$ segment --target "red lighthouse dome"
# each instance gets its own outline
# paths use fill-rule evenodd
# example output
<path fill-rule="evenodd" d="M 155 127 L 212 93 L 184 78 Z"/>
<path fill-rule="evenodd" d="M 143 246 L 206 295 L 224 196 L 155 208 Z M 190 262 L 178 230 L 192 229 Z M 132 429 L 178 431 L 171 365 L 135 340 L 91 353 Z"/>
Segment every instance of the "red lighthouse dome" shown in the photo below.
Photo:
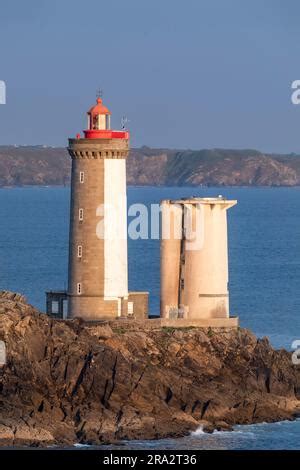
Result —
<path fill-rule="evenodd" d="M 121 131 L 111 130 L 110 125 L 110 119 L 111 113 L 106 106 L 104 106 L 102 100 L 99 96 L 95 105 L 89 109 L 87 113 L 88 117 L 88 129 L 84 131 L 85 138 L 90 139 L 97 139 L 101 138 L 108 139 L 114 138 L 125 139 L 129 139 L 129 132 L 123 130 Z"/>
<path fill-rule="evenodd" d="M 97 104 L 90 108 L 90 109 L 87 114 L 90 115 L 98 115 L 102 114 L 107 115 L 111 115 L 111 112 L 104 106 L 101 98 L 97 98 Z"/>

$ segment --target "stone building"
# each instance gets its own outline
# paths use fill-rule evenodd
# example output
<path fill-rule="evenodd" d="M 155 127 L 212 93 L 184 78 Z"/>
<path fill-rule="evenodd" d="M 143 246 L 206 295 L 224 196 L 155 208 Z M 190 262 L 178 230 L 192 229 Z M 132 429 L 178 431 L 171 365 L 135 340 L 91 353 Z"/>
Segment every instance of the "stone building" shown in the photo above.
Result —
<path fill-rule="evenodd" d="M 98 97 L 96 105 L 88 111 L 88 125 L 83 136 L 77 134 L 76 138 L 70 138 L 68 150 L 72 161 L 69 248 L 68 289 L 47 292 L 47 313 L 57 318 L 81 318 L 86 321 L 133 319 L 162 326 L 238 327 L 238 318 L 229 316 L 227 222 L 227 210 L 236 204 L 236 200 L 227 200 L 221 196 L 214 198 L 192 198 L 162 201 L 161 272 L 161 297 L 160 318 L 144 321 L 148 316 L 148 292 L 128 292 L 127 221 L 126 162 L 129 151 L 129 132 L 125 130 L 111 130 L 110 125 L 111 112 L 103 105 L 102 99 Z"/>
<path fill-rule="evenodd" d="M 47 313 L 54 314 L 52 305 L 59 306 L 55 316 L 63 317 L 63 301 L 67 296 L 68 306 L 68 318 L 79 317 L 87 321 L 133 317 L 144 318 L 148 312 L 148 292 L 128 292 L 127 218 L 126 175 L 126 161 L 129 150 L 129 132 L 125 130 L 110 130 L 111 112 L 102 104 L 102 99 L 98 97 L 96 105 L 88 111 L 88 127 L 82 138 L 79 134 L 74 138 L 70 138 L 68 150 L 72 160 L 69 251 L 68 291 L 47 292 Z"/>

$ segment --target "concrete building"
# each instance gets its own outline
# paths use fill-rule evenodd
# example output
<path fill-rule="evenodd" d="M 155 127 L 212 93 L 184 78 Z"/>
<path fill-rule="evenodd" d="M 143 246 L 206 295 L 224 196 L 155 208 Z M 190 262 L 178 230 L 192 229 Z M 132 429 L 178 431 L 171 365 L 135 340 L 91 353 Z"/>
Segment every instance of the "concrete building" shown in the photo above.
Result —
<path fill-rule="evenodd" d="M 227 200 L 221 196 L 216 198 L 195 198 L 172 201 L 166 200 L 162 202 L 161 274 L 161 316 L 164 320 L 164 324 L 206 326 L 215 326 L 226 327 L 237 326 L 239 320 L 235 317 L 229 317 L 228 268 L 227 227 L 227 210 L 236 204 L 236 200 Z"/>
<path fill-rule="evenodd" d="M 70 138 L 68 150 L 72 160 L 69 247 L 68 290 L 48 291 L 46 301 L 47 313 L 57 318 L 81 318 L 87 321 L 130 319 L 145 320 L 148 316 L 148 292 L 128 292 L 126 161 L 129 151 L 129 132 L 125 130 L 111 130 L 110 125 L 111 112 L 103 105 L 102 99 L 98 97 L 96 105 L 88 111 L 88 125 L 82 136 L 78 133 L 76 138 Z M 153 321 L 161 326 L 238 327 L 238 318 L 229 316 L 227 222 L 227 210 L 236 204 L 236 200 L 227 200 L 221 196 L 214 198 L 192 198 L 162 201 L 161 268 L 161 298 L 160 317 Z"/>
<path fill-rule="evenodd" d="M 79 135 L 69 140 L 68 150 L 72 160 L 69 250 L 68 287 L 67 293 L 68 305 L 68 318 L 80 317 L 87 321 L 92 320 L 134 317 L 144 318 L 148 312 L 148 292 L 128 292 L 127 239 L 126 162 L 129 151 L 129 132 L 125 130 L 110 130 L 111 112 L 102 104 L 102 99 L 98 97 L 96 105 L 88 111 L 88 128 L 84 131 L 84 138 Z M 49 292 L 47 296 L 47 312 L 51 314 L 52 300 L 60 305 L 57 316 L 63 316 L 63 304 L 58 295 L 65 296 L 63 292 Z"/>

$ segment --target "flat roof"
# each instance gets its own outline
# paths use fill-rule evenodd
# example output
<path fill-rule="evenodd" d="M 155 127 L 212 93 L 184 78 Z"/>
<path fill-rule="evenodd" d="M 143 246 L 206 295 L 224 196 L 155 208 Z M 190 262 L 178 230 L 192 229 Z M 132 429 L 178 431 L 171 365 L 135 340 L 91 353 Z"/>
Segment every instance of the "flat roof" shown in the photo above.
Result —
<path fill-rule="evenodd" d="M 221 195 L 220 195 L 216 197 L 190 197 L 173 200 L 171 200 L 165 199 L 160 202 L 164 202 L 172 204 L 194 204 L 198 203 L 205 204 L 220 204 L 233 205 L 237 204 L 237 200 L 231 200 L 226 198 Z"/>

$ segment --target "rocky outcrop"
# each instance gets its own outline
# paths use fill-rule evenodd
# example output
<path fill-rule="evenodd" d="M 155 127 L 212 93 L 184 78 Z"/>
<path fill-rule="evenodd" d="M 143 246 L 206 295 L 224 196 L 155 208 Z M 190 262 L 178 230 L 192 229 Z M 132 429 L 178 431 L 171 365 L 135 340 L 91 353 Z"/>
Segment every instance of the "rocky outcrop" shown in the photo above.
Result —
<path fill-rule="evenodd" d="M 300 156 L 295 154 L 285 155 L 266 154 L 253 150 L 208 149 L 200 150 L 186 150 L 156 149 L 145 147 L 131 149 L 127 164 L 127 183 L 133 185 L 197 186 L 201 185 L 220 186 L 291 186 L 300 185 Z M 0 187 L 7 186 L 40 185 L 67 185 L 70 181 L 71 160 L 66 149 L 39 146 L 35 147 L 24 147 L 0 146 Z"/>
<path fill-rule="evenodd" d="M 23 297 L 8 292 L 0 294 L 0 340 L 6 341 L 7 363 L 0 370 L 0 444 L 5 445 L 37 445 L 111 442 L 122 439 L 154 439 L 169 436 L 180 436 L 196 429 L 201 423 L 206 431 L 230 428 L 233 424 L 290 419 L 297 416 L 300 403 L 300 369 L 292 365 L 290 354 L 284 350 L 274 351 L 266 338 L 258 339 L 249 331 L 241 329 L 228 331 L 205 329 L 181 329 L 165 328 L 148 330 L 133 323 L 128 330 L 114 322 L 111 327 L 108 323 L 88 325 L 78 321 L 62 321 L 51 319 L 28 305 Z"/>

